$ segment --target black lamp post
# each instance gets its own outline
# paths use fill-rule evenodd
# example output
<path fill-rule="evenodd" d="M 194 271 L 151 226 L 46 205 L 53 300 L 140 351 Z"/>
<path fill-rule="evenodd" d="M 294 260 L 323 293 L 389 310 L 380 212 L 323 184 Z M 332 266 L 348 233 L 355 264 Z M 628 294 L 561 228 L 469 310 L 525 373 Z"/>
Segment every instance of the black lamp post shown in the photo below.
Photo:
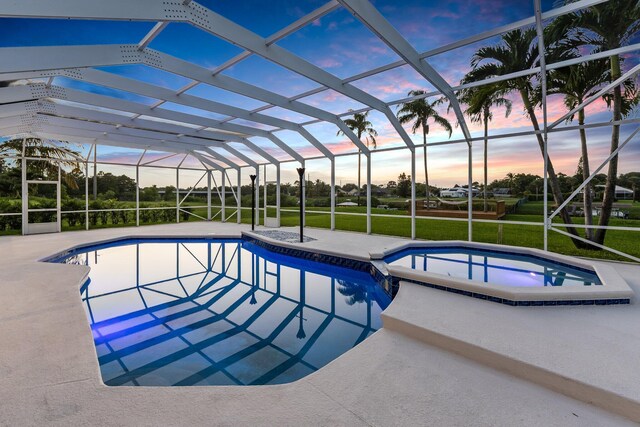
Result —
<path fill-rule="evenodd" d="M 300 207 L 300 242 L 303 243 L 303 228 L 304 202 L 303 191 L 304 179 L 305 167 L 296 169 L 299 175 L 299 180 L 300 194 L 299 199 L 300 199 L 299 203 Z"/>
<path fill-rule="evenodd" d="M 252 203 L 251 213 L 252 221 L 252 231 L 254 230 L 255 226 L 255 181 L 257 176 L 255 175 L 250 175 L 250 177 L 252 184 L 252 199 L 251 197 Z"/>

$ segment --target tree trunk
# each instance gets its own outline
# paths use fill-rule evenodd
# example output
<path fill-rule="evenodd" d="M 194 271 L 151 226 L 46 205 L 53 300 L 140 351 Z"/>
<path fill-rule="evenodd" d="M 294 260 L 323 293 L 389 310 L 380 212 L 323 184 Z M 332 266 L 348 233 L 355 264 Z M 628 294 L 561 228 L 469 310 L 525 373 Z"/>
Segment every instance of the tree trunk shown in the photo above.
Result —
<path fill-rule="evenodd" d="M 544 157 L 544 141 L 541 134 L 537 132 L 541 131 L 540 130 L 534 110 L 529 100 L 528 94 L 526 90 L 520 90 L 520 94 L 527 112 L 534 128 L 539 146 Z M 550 158 L 549 157 L 547 164 L 547 170 L 549 182 L 554 200 L 557 206 L 561 205 L 564 201 L 564 200 L 554 168 Z M 559 215 L 565 224 L 572 224 L 571 218 L 565 207 L 560 211 Z M 576 248 L 585 248 L 586 244 L 579 240 L 572 238 L 572 241 Z M 567 232 L 577 237 L 579 236 L 575 228 L 571 227 L 567 227 Z"/>
<path fill-rule="evenodd" d="M 588 182 L 583 189 L 584 198 L 583 199 L 585 225 L 589 226 L 593 225 L 592 204 L 592 185 Z M 582 173 L 583 181 L 586 181 L 590 175 L 590 171 L 588 155 L 588 150 L 586 136 L 586 130 L 582 127 L 579 132 L 580 132 L 582 156 Z M 578 119 L 579 125 L 584 125 L 585 117 L 584 109 L 578 112 Z M 585 237 L 589 240 L 593 240 L 593 229 L 585 228 Z M 582 103 L 581 99 L 578 103 Z"/>
<path fill-rule="evenodd" d="M 484 212 L 488 211 L 487 195 L 488 175 L 488 118 L 485 114 L 484 121 L 484 192 Z"/>
<path fill-rule="evenodd" d="M 617 183 L 618 155 L 610 160 L 608 169 L 602 206 L 599 221 L 599 226 L 607 226 L 611 216 L 612 208 L 615 197 L 615 188 Z M 621 85 L 614 88 L 613 109 L 613 121 L 619 121 L 622 117 L 621 111 L 622 97 Z M 618 55 L 610 56 L 611 72 L 611 81 L 614 81 L 621 76 L 620 61 Z M 612 133 L 610 149 L 610 154 L 618 148 L 619 144 L 620 129 L 619 125 L 612 126 Z M 600 244 L 604 244 L 606 229 L 598 229 L 595 233 L 594 241 Z"/>
<path fill-rule="evenodd" d="M 427 159 L 427 152 L 426 137 L 426 133 L 423 129 L 423 135 L 424 163 L 425 178 L 426 186 L 426 190 L 427 210 L 430 206 L 430 201 L 429 180 L 428 172 Z"/>

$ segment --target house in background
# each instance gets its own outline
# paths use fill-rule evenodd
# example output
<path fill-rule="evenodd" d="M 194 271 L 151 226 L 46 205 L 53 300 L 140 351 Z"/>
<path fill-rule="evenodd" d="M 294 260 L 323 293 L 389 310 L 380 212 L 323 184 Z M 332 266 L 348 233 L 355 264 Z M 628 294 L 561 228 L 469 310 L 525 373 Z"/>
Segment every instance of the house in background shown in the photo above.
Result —
<path fill-rule="evenodd" d="M 494 197 L 510 197 L 511 195 L 511 189 L 509 188 L 497 188 L 493 190 L 493 193 Z"/>
<path fill-rule="evenodd" d="M 634 196 L 634 191 L 630 189 L 619 186 L 616 185 L 615 192 L 615 199 L 620 200 L 633 200 Z M 605 188 L 605 185 L 596 185 L 596 188 L 601 189 L 603 192 Z"/>

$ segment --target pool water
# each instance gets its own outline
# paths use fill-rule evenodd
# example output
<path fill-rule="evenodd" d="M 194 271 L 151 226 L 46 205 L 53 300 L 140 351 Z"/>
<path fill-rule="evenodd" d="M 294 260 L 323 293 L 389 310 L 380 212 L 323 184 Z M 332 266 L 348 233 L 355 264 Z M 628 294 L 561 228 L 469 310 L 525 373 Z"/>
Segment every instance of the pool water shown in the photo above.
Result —
<path fill-rule="evenodd" d="M 401 266 L 460 279 L 465 279 L 507 286 L 522 287 L 567 286 L 582 286 L 601 285 L 601 282 L 595 273 L 536 257 L 518 254 L 454 247 L 446 248 L 417 248 L 404 250 L 384 259 L 389 264 L 395 266 Z"/>
<path fill-rule="evenodd" d="M 135 240 L 77 250 L 58 261 L 91 266 L 89 280 L 81 289 L 81 296 L 92 330 L 103 380 L 109 386 L 128 386 L 259 385 L 291 382 L 312 373 L 364 340 L 381 326 L 380 314 L 390 302 L 390 298 L 368 274 L 347 269 L 272 253 L 249 242 L 240 240 Z"/>

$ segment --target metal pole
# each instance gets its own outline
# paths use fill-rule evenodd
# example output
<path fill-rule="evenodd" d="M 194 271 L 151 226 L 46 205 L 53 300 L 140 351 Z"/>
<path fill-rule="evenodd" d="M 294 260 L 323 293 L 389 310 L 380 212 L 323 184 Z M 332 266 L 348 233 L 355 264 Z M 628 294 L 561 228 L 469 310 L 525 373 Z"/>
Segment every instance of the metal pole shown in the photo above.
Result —
<path fill-rule="evenodd" d="M 97 144 L 94 144 L 93 149 L 94 170 L 93 183 L 93 199 L 96 200 L 97 198 Z"/>
<path fill-rule="evenodd" d="M 22 180 L 21 192 L 22 200 L 22 234 L 24 235 L 28 233 L 28 190 L 27 177 L 27 173 L 26 148 L 26 141 L 23 137 L 22 150 L 22 157 L 21 162 L 22 168 L 22 172 L 21 176 Z"/>
<path fill-rule="evenodd" d="M 302 199 L 306 201 L 306 188 L 304 176 L 301 178 L 302 186 Z M 306 213 L 303 208 L 301 210 L 302 214 L 301 219 L 301 223 L 303 227 L 306 225 Z M 301 162 L 302 168 L 304 171 L 305 167 L 305 161 Z"/>
<path fill-rule="evenodd" d="M 251 221 L 252 227 L 252 232 L 255 228 L 255 218 L 256 220 L 255 211 L 255 197 L 256 193 L 255 188 L 255 182 L 257 177 L 258 176 L 254 174 L 250 176 L 252 188 L 252 198 L 251 213 L 252 223 Z"/>
<path fill-rule="evenodd" d="M 139 169 L 139 165 L 136 165 L 136 226 L 139 226 L 140 216 L 140 207 L 139 200 L 140 190 Z"/>
<path fill-rule="evenodd" d="M 241 222 L 241 197 L 242 199 L 241 190 L 241 168 L 237 168 L 237 190 L 236 194 L 237 200 L 236 199 L 237 207 L 237 223 L 240 224 Z"/>
<path fill-rule="evenodd" d="M 260 183 L 259 170 L 259 166 L 256 166 L 255 170 L 256 178 L 255 189 L 254 193 L 255 197 L 255 215 L 254 215 L 256 223 L 259 225 L 260 221 L 259 210 L 260 199 L 259 188 Z"/>
<path fill-rule="evenodd" d="M 372 230 L 371 229 L 371 174 L 372 170 L 371 166 L 372 160 L 372 154 L 368 153 L 366 156 L 367 160 L 367 171 L 366 169 L 367 177 L 367 186 L 366 195 L 367 199 L 366 206 L 366 222 L 367 234 L 371 234 Z"/>
<path fill-rule="evenodd" d="M 263 189 L 263 203 L 264 207 L 263 218 L 263 222 L 266 226 L 267 220 L 267 164 L 263 165 L 263 182 L 264 180 Z"/>
<path fill-rule="evenodd" d="M 280 211 L 281 205 L 280 185 L 281 183 L 281 172 L 280 163 L 276 164 L 276 210 L 277 208 L 276 214 L 276 218 L 278 227 L 280 227 L 281 215 Z"/>
<path fill-rule="evenodd" d="M 331 181 L 330 198 L 331 220 L 331 224 L 330 228 L 332 231 L 335 230 L 335 205 L 336 207 L 335 198 L 335 158 L 331 158 Z"/>
<path fill-rule="evenodd" d="M 415 186 L 416 164 L 416 160 L 415 149 L 411 149 L 411 209 L 411 239 L 414 240 L 416 239 L 416 217 L 415 213 L 416 207 L 416 191 Z"/>
<path fill-rule="evenodd" d="M 473 177 L 472 170 L 472 144 L 473 143 L 469 142 L 468 147 L 468 240 L 470 243 L 473 239 L 473 235 L 472 231 L 473 227 L 473 194 L 472 181 Z"/>
<path fill-rule="evenodd" d="M 226 174 L 224 170 L 222 172 L 222 180 L 221 187 L 222 185 L 221 198 L 221 220 L 222 222 L 226 222 Z"/>
<path fill-rule="evenodd" d="M 180 223 L 179 216 L 180 201 L 179 192 L 179 168 L 176 168 L 176 223 Z"/>
<path fill-rule="evenodd" d="M 61 221 L 62 223 L 61 216 L 61 167 L 59 162 L 58 165 L 58 175 L 57 192 L 56 196 L 57 202 L 57 209 L 56 213 L 57 219 L 57 232 L 61 232 Z"/>
<path fill-rule="evenodd" d="M 207 220 L 211 222 L 211 208 L 212 210 L 211 201 L 211 187 L 212 175 L 212 171 L 208 170 L 210 171 L 207 171 Z M 222 220 L 224 221 L 224 214 Z M 223 173 L 223 178 L 224 176 L 224 171 Z"/>
<path fill-rule="evenodd" d="M 549 229 L 548 198 L 548 164 L 549 160 L 548 151 L 548 141 L 547 104 L 546 100 L 547 96 L 547 79 L 546 72 L 545 49 L 543 34 L 543 25 L 541 15 L 542 13 L 540 0 L 533 0 L 534 4 L 535 17 L 536 21 L 536 28 L 538 39 L 538 46 L 540 62 L 542 98 L 543 124 L 543 154 L 544 160 L 543 183 L 544 187 L 543 192 L 543 196 L 544 238 L 543 250 L 548 250 L 548 233 Z"/>
<path fill-rule="evenodd" d="M 89 188 L 88 190 L 89 180 L 88 176 L 89 170 L 89 162 L 88 157 L 85 163 L 85 229 L 89 231 Z"/>
<path fill-rule="evenodd" d="M 299 176 L 300 198 L 299 202 L 300 210 L 300 242 L 302 243 L 304 240 L 304 236 L 303 232 L 304 226 L 304 205 L 305 201 L 304 196 L 305 196 L 304 191 L 304 179 L 305 167 L 296 168 Z"/>

